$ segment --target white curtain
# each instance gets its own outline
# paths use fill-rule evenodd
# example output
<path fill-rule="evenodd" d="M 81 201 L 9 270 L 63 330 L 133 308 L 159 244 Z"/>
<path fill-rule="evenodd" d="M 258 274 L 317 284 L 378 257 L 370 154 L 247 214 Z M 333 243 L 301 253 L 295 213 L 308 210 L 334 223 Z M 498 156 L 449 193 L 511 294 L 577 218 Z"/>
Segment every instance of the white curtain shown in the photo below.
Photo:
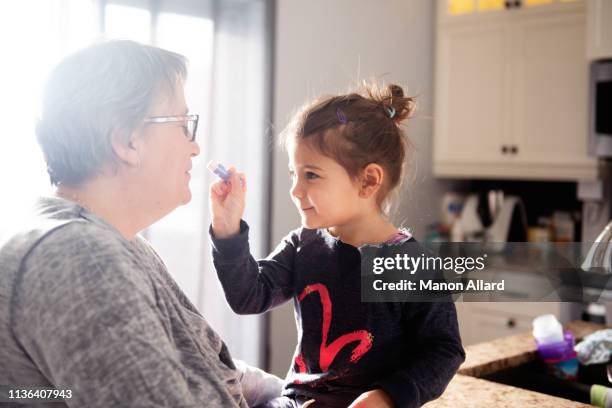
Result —
<path fill-rule="evenodd" d="M 193 201 L 150 229 L 147 236 L 159 251 L 177 280 L 204 315 L 227 343 L 233 355 L 257 366 L 265 365 L 263 319 L 259 316 L 238 316 L 228 307 L 211 262 L 208 230 L 209 222 L 208 187 L 214 179 L 204 165 L 211 159 L 236 167 L 247 174 L 248 191 L 245 218 L 251 227 L 250 242 L 252 252 L 257 257 L 263 256 L 268 248 L 268 218 L 267 208 L 269 167 L 268 126 L 270 111 L 268 98 L 269 64 L 268 2 L 224 0 L 206 3 L 199 1 L 199 12 L 209 23 L 199 36 L 194 36 L 194 29 L 185 29 L 187 21 L 181 14 L 172 14 L 176 24 L 164 27 L 164 19 L 170 19 L 165 13 L 182 12 L 176 2 L 160 3 L 156 37 L 158 45 L 182 52 L 191 59 L 187 92 L 191 110 L 202 114 L 198 137 L 202 152 L 192 173 Z M 164 40 L 172 27 L 183 27 L 184 35 L 172 34 L 176 44 L 165 44 Z M 193 28 L 197 27 L 197 21 L 192 21 Z M 184 46 L 188 40 L 192 48 Z M 205 99 L 199 100 L 200 95 L 205 95 Z"/>
<path fill-rule="evenodd" d="M 269 192 L 269 125 L 270 117 L 269 90 L 270 48 L 268 14 L 269 1 L 251 1 L 225 0 L 216 2 L 215 17 L 215 49 L 213 61 L 214 68 L 211 113 L 211 153 L 219 162 L 232 164 L 247 174 L 247 203 L 244 218 L 250 225 L 250 243 L 252 253 L 257 257 L 263 257 L 269 249 L 268 237 L 269 231 L 268 206 Z M 258 356 L 258 365 L 263 366 L 263 352 L 264 342 L 263 319 L 259 316 L 245 316 L 237 317 L 223 308 L 226 312 L 217 315 L 221 318 L 213 323 L 227 338 L 236 354 L 250 360 L 250 356 Z M 203 310 L 214 310 L 225 304 L 215 275 L 205 272 L 203 288 Z M 204 271 L 211 271 L 211 261 L 209 256 L 205 256 Z M 208 249 L 208 242 L 203 243 Z"/>
<path fill-rule="evenodd" d="M 36 197 L 51 191 L 42 154 L 37 144 L 34 132 L 36 121 L 40 111 L 41 92 L 48 72 L 63 56 L 90 43 L 99 33 L 97 23 L 97 10 L 92 0 L 20 0 L 20 1 L 0 1 L 0 49 L 2 56 L 0 67 L 0 239 L 22 226 L 22 220 L 29 212 Z"/>
<path fill-rule="evenodd" d="M 211 264 L 208 234 L 209 217 L 207 191 L 213 179 L 206 169 L 206 163 L 211 159 L 236 166 L 248 176 L 248 200 L 245 218 L 251 226 L 251 249 L 256 256 L 263 256 L 268 249 L 268 146 L 270 51 L 269 2 L 265 0 L 240 1 L 229 0 L 21 0 L 0 3 L 0 38 L 3 56 L 0 79 L 3 91 L 0 97 L 0 183 L 3 201 L 0 205 L 0 238 L 18 226 L 16 213 L 24 212 L 36 196 L 49 191 L 42 156 L 35 141 L 34 130 L 41 90 L 47 72 L 65 55 L 90 43 L 102 34 L 108 38 L 125 38 L 153 44 L 186 55 L 190 62 L 186 94 L 191 113 L 201 114 L 197 140 L 201 147 L 201 155 L 194 160 L 191 185 L 194 198 L 189 205 L 180 208 L 148 229 L 145 234 L 161 255 L 178 284 L 225 340 L 234 356 L 258 366 L 264 366 L 262 316 L 245 317 L 234 314 L 227 305 Z"/>

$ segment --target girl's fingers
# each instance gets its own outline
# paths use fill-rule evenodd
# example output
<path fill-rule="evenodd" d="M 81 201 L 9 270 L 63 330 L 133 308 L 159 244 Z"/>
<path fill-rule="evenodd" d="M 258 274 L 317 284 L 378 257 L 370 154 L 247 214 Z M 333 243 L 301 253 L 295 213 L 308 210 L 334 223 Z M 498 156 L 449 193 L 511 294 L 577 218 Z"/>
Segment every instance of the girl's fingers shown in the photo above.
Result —
<path fill-rule="evenodd" d="M 238 179 L 243 192 L 246 192 L 246 177 L 244 173 L 237 173 Z"/>
<path fill-rule="evenodd" d="M 236 186 L 241 186 L 241 188 L 234 190 L 237 192 L 246 192 L 246 177 L 244 173 L 238 172 L 234 166 L 231 166 L 227 169 L 230 175 L 230 176 L 227 182 L 219 181 L 222 185 L 222 193 L 218 192 L 219 195 L 225 194 L 229 191 L 234 191 L 233 187 Z"/>
<path fill-rule="evenodd" d="M 214 194 L 218 196 L 222 196 L 226 194 L 227 188 L 226 184 L 221 180 L 214 182 L 211 186 L 211 190 Z"/>
<path fill-rule="evenodd" d="M 231 173 L 231 176 L 229 180 L 229 184 L 231 185 L 232 189 L 232 191 L 241 192 L 239 191 L 244 191 L 245 177 L 243 173 L 239 173 L 235 171 Z M 234 187 L 236 187 L 235 191 Z"/>

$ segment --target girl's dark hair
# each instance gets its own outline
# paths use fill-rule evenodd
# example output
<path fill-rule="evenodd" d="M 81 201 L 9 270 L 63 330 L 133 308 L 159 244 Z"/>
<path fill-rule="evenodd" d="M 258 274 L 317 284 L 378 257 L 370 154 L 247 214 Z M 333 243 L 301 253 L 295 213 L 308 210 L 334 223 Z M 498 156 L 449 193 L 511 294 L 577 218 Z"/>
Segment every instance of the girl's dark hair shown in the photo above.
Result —
<path fill-rule="evenodd" d="M 403 121 L 412 115 L 415 108 L 415 101 L 413 97 L 405 96 L 402 87 L 393 84 L 382 86 L 375 83 L 366 83 L 361 91 L 344 95 L 321 97 L 303 107 L 294 117 L 290 125 L 283 131 L 281 140 L 284 147 L 293 142 L 305 141 L 321 153 L 335 160 L 354 178 L 358 177 L 363 169 L 370 163 L 375 163 L 383 167 L 385 173 L 382 185 L 377 197 L 377 202 L 382 207 L 389 194 L 401 184 L 407 151 L 410 144 L 400 126 Z"/>

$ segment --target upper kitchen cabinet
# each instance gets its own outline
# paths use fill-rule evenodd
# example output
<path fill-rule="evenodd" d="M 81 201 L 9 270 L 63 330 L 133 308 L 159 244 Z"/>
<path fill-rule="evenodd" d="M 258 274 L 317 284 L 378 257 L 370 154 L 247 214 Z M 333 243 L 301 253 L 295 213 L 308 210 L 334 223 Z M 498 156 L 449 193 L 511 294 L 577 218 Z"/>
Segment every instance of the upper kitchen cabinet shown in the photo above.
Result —
<path fill-rule="evenodd" d="M 589 72 L 584 50 L 585 38 L 585 24 L 584 13 L 557 13 L 536 18 L 519 19 L 514 25 L 517 31 L 513 33 L 515 49 L 513 71 L 513 86 L 510 103 L 514 102 L 513 111 L 513 132 L 512 145 L 519 149 L 512 157 L 515 164 L 545 163 L 549 165 L 563 167 L 567 165 L 574 166 L 578 177 L 583 169 L 594 168 L 596 161 L 588 157 L 588 94 Z"/>
<path fill-rule="evenodd" d="M 437 15 L 437 19 L 439 23 L 450 23 L 494 17 L 504 18 L 510 13 L 518 11 L 522 13 L 546 13 L 553 10 L 565 7 L 566 4 L 573 3 L 582 3 L 589 0 L 438 0 Z M 609 0 L 601 0 L 604 3 Z"/>
<path fill-rule="evenodd" d="M 441 31 L 438 41 L 438 52 L 435 101 L 434 146 L 436 168 L 442 163 L 497 163 L 502 156 L 501 147 L 510 144 L 505 142 L 511 136 L 509 132 L 510 117 L 506 114 L 508 94 L 511 85 L 507 83 L 509 63 L 507 45 L 508 38 L 506 25 L 498 22 L 483 22 L 478 24 L 456 25 Z"/>
<path fill-rule="evenodd" d="M 434 174 L 445 177 L 498 178 L 549 180 L 589 180 L 597 177 L 597 161 L 588 156 L 588 62 L 585 56 L 585 5 L 583 1 L 559 2 L 540 0 L 509 1 L 475 0 L 470 7 L 449 6 L 451 0 L 439 0 L 438 4 L 434 141 Z"/>
<path fill-rule="evenodd" d="M 587 54 L 590 59 L 601 59 L 612 58 L 612 1 L 608 0 L 587 0 Z"/>

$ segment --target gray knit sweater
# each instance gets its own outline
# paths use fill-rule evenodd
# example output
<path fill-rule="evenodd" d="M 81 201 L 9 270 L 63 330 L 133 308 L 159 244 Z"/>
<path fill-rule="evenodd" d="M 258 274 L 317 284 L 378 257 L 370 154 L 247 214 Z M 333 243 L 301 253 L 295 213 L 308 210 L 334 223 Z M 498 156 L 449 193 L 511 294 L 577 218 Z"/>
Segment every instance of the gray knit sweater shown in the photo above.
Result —
<path fill-rule="evenodd" d="M 71 391 L 71 397 L 56 406 L 85 407 L 246 407 L 237 372 L 225 345 L 176 285 L 160 258 L 142 238 L 127 241 L 112 226 L 76 204 L 59 198 L 44 198 L 38 201 L 36 216 L 32 223 L 0 246 L 0 406 L 9 401 L 7 391 L 30 388 L 52 388 Z"/>

